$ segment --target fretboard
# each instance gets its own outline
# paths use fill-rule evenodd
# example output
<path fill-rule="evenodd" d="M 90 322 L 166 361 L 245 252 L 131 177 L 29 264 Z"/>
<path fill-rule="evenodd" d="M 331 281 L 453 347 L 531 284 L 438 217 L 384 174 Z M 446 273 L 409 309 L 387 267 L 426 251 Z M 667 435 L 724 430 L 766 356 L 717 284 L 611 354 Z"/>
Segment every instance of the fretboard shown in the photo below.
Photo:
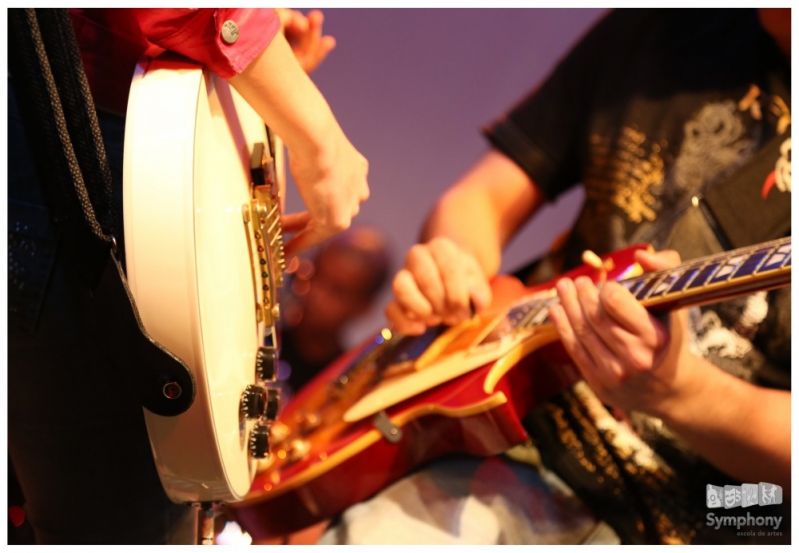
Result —
<path fill-rule="evenodd" d="M 791 250 L 791 237 L 786 237 L 772 241 L 695 259 L 675 268 L 646 274 L 618 281 L 624 286 L 644 305 L 651 310 L 664 311 L 690 305 L 698 305 L 722 300 L 759 290 L 766 290 L 790 284 Z M 551 295 L 547 297 L 537 297 L 515 305 L 507 314 L 507 320 L 514 329 L 528 329 L 547 323 L 549 307 L 558 301 L 557 296 Z"/>

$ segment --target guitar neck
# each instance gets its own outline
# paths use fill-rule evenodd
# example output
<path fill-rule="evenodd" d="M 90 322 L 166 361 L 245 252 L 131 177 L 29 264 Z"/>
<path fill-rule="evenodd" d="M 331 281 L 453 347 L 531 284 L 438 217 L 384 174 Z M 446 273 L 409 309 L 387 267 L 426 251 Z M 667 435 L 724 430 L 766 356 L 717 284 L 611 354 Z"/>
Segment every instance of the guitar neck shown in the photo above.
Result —
<path fill-rule="evenodd" d="M 649 273 L 618 281 L 624 286 L 646 307 L 652 311 L 666 311 L 683 307 L 720 301 L 759 290 L 766 290 L 790 284 L 791 264 L 791 237 L 780 239 L 696 259 L 672 269 Z M 554 293 L 542 298 L 538 297 L 520 303 L 509 310 L 506 316 L 510 329 L 530 329 L 549 323 L 548 308 L 559 301 Z"/>
<path fill-rule="evenodd" d="M 654 311 L 665 311 L 687 306 L 716 302 L 760 290 L 766 290 L 790 284 L 791 275 L 791 237 L 771 241 L 693 260 L 678 267 L 620 281 L 644 306 Z"/>

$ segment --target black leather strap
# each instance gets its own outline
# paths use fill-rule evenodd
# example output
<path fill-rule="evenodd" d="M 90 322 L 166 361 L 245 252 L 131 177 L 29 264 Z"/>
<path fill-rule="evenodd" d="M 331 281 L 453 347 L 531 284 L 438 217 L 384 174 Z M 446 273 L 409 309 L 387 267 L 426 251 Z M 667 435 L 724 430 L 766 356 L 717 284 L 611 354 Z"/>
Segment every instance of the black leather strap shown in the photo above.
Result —
<path fill-rule="evenodd" d="M 51 215 L 72 256 L 81 257 L 73 264 L 95 294 L 123 298 L 128 307 L 112 309 L 113 301 L 97 302 L 106 312 L 99 314 L 109 330 L 97 339 L 112 341 L 116 355 L 125 355 L 135 360 L 135 370 L 126 376 L 138 391 L 143 406 L 157 414 L 174 415 L 184 412 L 193 402 L 195 391 L 193 376 L 183 362 L 150 337 L 144 329 L 126 278 L 115 237 L 121 232 L 112 208 L 112 179 L 97 116 L 69 15 L 65 9 L 9 9 L 9 66 L 26 129 Z M 109 253 L 113 270 L 109 278 Z"/>

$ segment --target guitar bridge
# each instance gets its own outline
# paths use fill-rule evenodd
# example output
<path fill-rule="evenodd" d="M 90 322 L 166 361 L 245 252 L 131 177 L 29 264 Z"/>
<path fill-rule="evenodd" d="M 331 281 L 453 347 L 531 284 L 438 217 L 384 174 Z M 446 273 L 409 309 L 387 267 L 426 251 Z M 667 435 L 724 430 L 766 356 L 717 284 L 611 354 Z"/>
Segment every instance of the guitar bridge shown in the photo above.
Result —
<path fill-rule="evenodd" d="M 244 223 L 251 263 L 257 322 L 273 328 L 279 316 L 279 307 L 276 290 L 283 284 L 283 274 L 286 264 L 280 217 L 281 213 L 275 174 L 275 159 L 263 143 L 258 143 L 254 146 L 251 158 L 251 173 L 253 181 L 253 196 L 250 202 L 242 207 Z"/>

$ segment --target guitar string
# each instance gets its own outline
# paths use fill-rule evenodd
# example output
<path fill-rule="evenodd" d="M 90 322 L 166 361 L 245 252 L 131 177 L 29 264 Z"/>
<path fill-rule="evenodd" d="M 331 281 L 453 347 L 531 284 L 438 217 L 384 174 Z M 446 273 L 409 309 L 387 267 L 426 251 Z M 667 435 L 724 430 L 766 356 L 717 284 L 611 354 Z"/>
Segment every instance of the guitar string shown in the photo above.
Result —
<path fill-rule="evenodd" d="M 714 263 L 718 264 L 706 279 L 705 283 L 709 281 L 733 259 L 741 257 L 741 261 L 733 266 L 725 280 L 730 282 L 736 279 L 758 273 L 763 266 L 784 246 L 791 246 L 791 237 L 785 237 L 771 241 L 694 259 L 687 263 L 671 269 L 667 269 L 621 280 L 620 284 L 635 282 L 645 282 L 644 286 L 637 293 L 647 288 L 646 296 L 642 297 L 634 296 L 640 301 L 668 293 L 684 274 L 691 269 L 696 269 L 696 274 L 687 282 L 683 286 L 681 290 L 689 289 L 693 281 L 702 273 L 703 269 Z M 557 298 L 533 298 L 515 305 L 513 309 L 523 308 L 527 311 L 519 321 L 510 320 L 512 328 L 521 329 L 528 329 L 548 322 L 549 316 L 536 320 L 541 312 L 558 302 Z M 737 272 L 753 255 L 767 249 L 761 261 L 749 274 L 736 277 Z M 668 277 L 674 277 L 670 284 L 661 291 L 654 293 Z M 785 255 L 785 259 L 780 262 L 779 266 L 772 270 L 781 269 L 790 256 L 790 249 Z"/>

